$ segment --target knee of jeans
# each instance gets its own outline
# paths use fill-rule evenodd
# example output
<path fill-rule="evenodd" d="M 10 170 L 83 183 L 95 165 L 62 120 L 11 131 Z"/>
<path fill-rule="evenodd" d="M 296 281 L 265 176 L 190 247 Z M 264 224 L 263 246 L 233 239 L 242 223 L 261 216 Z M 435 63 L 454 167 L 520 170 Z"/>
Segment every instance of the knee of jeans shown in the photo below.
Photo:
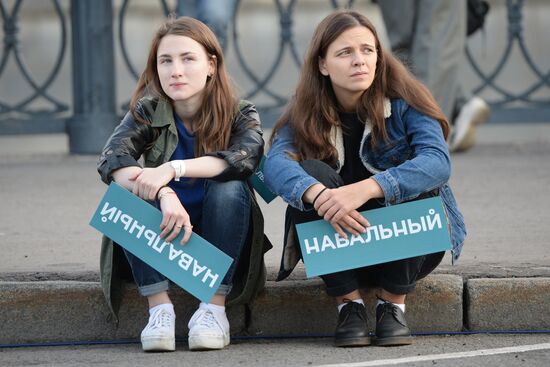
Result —
<path fill-rule="evenodd" d="M 302 167 L 308 174 L 316 179 L 325 186 L 331 188 L 335 188 L 343 185 L 344 183 L 342 179 L 335 169 L 334 169 L 326 163 L 319 160 L 305 160 L 299 164 L 302 166 Z"/>
<path fill-rule="evenodd" d="M 237 180 L 223 182 L 211 180 L 207 180 L 205 195 L 207 201 L 214 204 L 220 203 L 224 207 L 230 206 L 232 202 L 248 202 L 249 198 L 249 190 L 245 181 Z"/>

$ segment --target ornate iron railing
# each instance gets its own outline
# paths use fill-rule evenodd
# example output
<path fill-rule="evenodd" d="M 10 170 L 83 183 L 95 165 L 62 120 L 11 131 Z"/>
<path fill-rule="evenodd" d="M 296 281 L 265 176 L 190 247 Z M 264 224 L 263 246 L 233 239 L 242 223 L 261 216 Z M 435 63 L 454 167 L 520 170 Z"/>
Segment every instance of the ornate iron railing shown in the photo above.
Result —
<path fill-rule="evenodd" d="M 503 121 L 522 121 L 529 120 L 548 121 L 550 117 L 550 98 L 536 98 L 535 93 L 550 86 L 550 69 L 545 72 L 535 62 L 526 44 L 524 16 L 525 0 L 506 0 L 507 16 L 507 35 L 505 49 L 493 70 L 483 71 L 480 63 L 476 60 L 476 56 L 467 45 L 466 56 L 473 71 L 481 81 L 471 90 L 475 94 L 482 94 L 488 91 L 494 92 L 499 96 L 489 101 L 496 113 L 492 120 Z M 512 60 L 512 52 L 515 45 L 519 48 L 521 58 L 530 71 L 539 78 L 524 90 L 516 91 L 498 84 L 499 79 L 505 72 L 505 68 Z M 525 107 L 512 107 L 516 102 L 521 102 Z"/>
<path fill-rule="evenodd" d="M 63 10 L 61 0 L 50 0 L 51 8 L 60 25 L 60 34 L 54 64 L 43 82 L 38 82 L 26 60 L 19 36 L 25 20 L 21 18 L 20 13 L 24 0 L 13 0 L 10 7 L 8 0 L 0 0 L 0 8 L 3 25 L 3 44 L 0 62 L 0 134 L 71 131 L 67 126 L 75 116 L 94 112 L 93 105 L 83 110 L 74 104 L 81 104 L 83 99 L 60 100 L 51 93 L 51 88 L 61 69 L 71 67 L 63 61 L 67 48 L 67 17 Z M 465 50 L 471 73 L 477 80 L 471 92 L 484 96 L 493 107 L 493 121 L 529 121 L 540 120 L 547 121 L 550 114 L 550 98 L 545 97 L 550 86 L 550 72 L 547 65 L 538 65 L 526 43 L 525 27 L 529 25 L 525 20 L 524 13 L 530 4 L 527 0 L 506 0 L 507 32 L 504 50 L 494 67 L 489 68 L 481 58 L 482 51 L 476 51 L 470 46 Z M 264 62 L 268 66 L 265 72 L 257 72 L 245 54 L 245 49 L 249 46 L 239 33 L 239 24 L 247 21 L 244 7 L 253 0 L 238 1 L 234 14 L 232 31 L 229 35 L 231 50 L 236 64 L 230 67 L 238 68 L 242 79 L 239 84 L 246 85 L 245 98 L 255 100 L 263 116 L 263 121 L 268 125 L 273 121 L 287 102 L 294 80 L 290 81 L 289 87 L 282 90 L 275 88 L 278 73 L 287 71 L 289 67 L 299 70 L 302 50 L 297 46 L 295 29 L 299 0 L 274 0 L 270 2 L 274 16 L 278 19 L 277 40 L 273 58 Z M 120 52 L 125 67 L 132 78 L 137 79 L 138 72 L 129 53 L 125 23 L 129 16 L 128 8 L 133 5 L 131 0 L 117 0 L 118 15 L 109 21 L 119 30 L 114 45 Z M 519 61 L 517 55 L 512 57 L 514 47 L 518 47 L 523 69 L 527 67 L 535 76 L 533 83 L 520 91 L 517 85 L 502 83 L 508 66 Z M 181 14 L 190 0 L 160 0 L 156 3 L 165 16 L 172 12 Z M 9 85 L 2 81 L 10 56 L 14 59 L 17 71 L 21 74 L 18 85 Z M 15 102 L 8 102 L 4 97 L 10 90 L 18 87 L 20 83 L 25 83 L 31 91 L 28 95 Z M 356 2 L 352 0 L 342 1 L 328 0 L 324 3 L 327 8 L 354 7 Z M 77 13 L 73 8 L 84 7 L 78 0 L 64 0 L 71 3 L 71 21 L 78 15 L 82 19 L 86 12 Z M 73 75 L 73 85 L 67 85 L 68 95 L 82 93 L 77 88 L 78 76 Z M 125 101 L 118 101 L 114 111 L 103 112 L 120 115 Z M 115 87 L 115 80 L 104 80 L 103 90 Z M 74 62 L 82 63 L 73 47 L 73 69 L 82 70 L 82 65 L 74 69 Z M 94 0 L 105 6 L 112 7 L 112 0 Z M 86 31 L 73 22 L 73 34 Z M 104 40 L 114 36 L 111 29 L 109 34 L 98 35 Z M 97 65 L 85 65 L 83 69 L 92 68 L 98 69 Z M 97 51 L 115 54 L 108 48 Z M 290 53 L 290 62 L 282 60 Z M 86 26 L 93 27 L 93 18 Z M 40 108 L 33 107 L 39 99 Z M 493 0 L 493 8 L 500 4 Z M 91 36 L 86 42 L 95 42 Z M 147 47 L 143 42 L 139 47 Z M 112 65 L 108 62 L 100 65 Z M 488 17 L 494 16 L 491 11 Z"/>
<path fill-rule="evenodd" d="M 0 79 L 6 69 L 9 58 L 13 55 L 16 66 L 21 75 L 20 82 L 25 83 L 32 89 L 31 94 L 19 101 L 11 104 L 0 99 L 0 122 L 7 122 L 1 126 L 1 133 L 56 131 L 65 128 L 65 120 L 57 117 L 70 109 L 68 104 L 57 99 L 48 91 L 60 71 L 67 46 L 67 33 L 66 20 L 58 0 L 51 0 L 53 10 L 58 19 L 61 26 L 61 36 L 56 58 L 53 67 L 43 82 L 38 82 L 26 62 L 18 37 L 20 29 L 18 19 L 23 0 L 17 0 L 10 10 L 7 2 L 3 0 L 0 3 L 0 11 L 2 16 L 4 37 L 2 55 L 0 61 Z M 41 98 L 45 101 L 48 107 L 37 109 L 32 107 L 33 102 Z M 2 91 L 18 87 L 14 85 L 10 86 L 3 84 Z"/>

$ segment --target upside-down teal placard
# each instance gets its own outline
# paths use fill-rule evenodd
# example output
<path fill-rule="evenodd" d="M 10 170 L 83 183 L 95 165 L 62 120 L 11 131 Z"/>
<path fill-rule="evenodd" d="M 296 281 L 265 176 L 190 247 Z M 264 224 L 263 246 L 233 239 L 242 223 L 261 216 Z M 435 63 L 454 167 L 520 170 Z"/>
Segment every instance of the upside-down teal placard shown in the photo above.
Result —
<path fill-rule="evenodd" d="M 265 156 L 262 158 L 258 167 L 254 174 L 249 178 L 255 190 L 262 198 L 265 202 L 269 204 L 269 203 L 278 196 L 270 190 L 265 183 L 263 171 L 265 159 Z"/>
<path fill-rule="evenodd" d="M 159 227 L 162 220 L 162 213 L 150 204 L 113 182 L 107 190 L 91 220 L 90 225 L 136 256 L 197 298 L 204 302 L 209 302 L 232 263 L 232 258 L 196 234 L 192 234 L 188 242 L 184 245 L 179 244 L 183 236 L 183 231 L 171 242 L 166 242 L 160 238 L 160 231 Z"/>
<path fill-rule="evenodd" d="M 321 220 L 296 225 L 307 276 L 311 277 L 326 274 L 417 256 L 448 250 L 452 248 L 445 211 L 440 197 L 429 198 L 362 212 L 361 214 L 369 221 L 370 225 L 366 232 L 355 236 L 348 234 L 348 238 L 341 237 L 327 221 Z"/>

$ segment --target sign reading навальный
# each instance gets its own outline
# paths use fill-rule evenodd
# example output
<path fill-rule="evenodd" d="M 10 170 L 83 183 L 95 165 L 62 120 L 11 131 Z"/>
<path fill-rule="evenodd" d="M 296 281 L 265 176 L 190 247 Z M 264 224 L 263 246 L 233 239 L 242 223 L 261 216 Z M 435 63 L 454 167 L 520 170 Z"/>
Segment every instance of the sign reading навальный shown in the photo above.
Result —
<path fill-rule="evenodd" d="M 232 258 L 196 234 L 192 234 L 189 241 L 184 245 L 179 244 L 183 236 L 183 230 L 172 242 L 166 242 L 160 238 L 160 232 L 159 227 L 162 220 L 162 214 L 159 210 L 120 186 L 113 182 L 109 187 L 89 224 L 95 228 L 196 297 L 204 302 L 209 302 L 214 294 L 232 262 Z"/>
<path fill-rule="evenodd" d="M 327 221 L 321 220 L 296 225 L 307 276 L 311 277 L 326 274 L 417 256 L 448 250 L 452 248 L 449 235 L 446 217 L 440 196 L 382 208 L 361 212 L 371 225 L 366 232 L 355 236 L 348 234 L 348 238 L 341 237 Z"/>

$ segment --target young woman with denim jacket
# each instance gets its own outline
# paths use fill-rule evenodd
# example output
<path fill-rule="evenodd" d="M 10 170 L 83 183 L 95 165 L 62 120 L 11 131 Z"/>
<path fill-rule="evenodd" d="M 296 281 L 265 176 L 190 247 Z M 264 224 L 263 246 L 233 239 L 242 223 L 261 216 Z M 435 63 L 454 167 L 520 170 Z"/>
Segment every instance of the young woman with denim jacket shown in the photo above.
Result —
<path fill-rule="evenodd" d="M 442 198 L 450 224 L 454 261 L 458 258 L 465 235 L 464 219 L 458 210 L 449 186 L 450 162 L 446 139 L 449 130 L 447 120 L 427 89 L 411 75 L 397 59 L 382 49 L 375 28 L 363 15 L 353 11 L 338 11 L 328 16 L 318 25 L 308 50 L 294 98 L 274 128 L 270 149 L 264 168 L 265 179 L 269 187 L 289 204 L 286 217 L 285 244 L 279 279 L 288 276 L 300 258 L 294 225 L 323 218 L 328 221 L 341 236 L 366 232 L 369 222 L 358 212 L 436 195 Z M 374 343 L 380 345 L 411 344 L 411 334 L 404 317 L 406 294 L 413 290 L 417 280 L 429 274 L 441 262 L 442 252 L 320 276 L 326 284 L 328 295 L 335 297 L 340 312 L 334 340 L 337 346 L 358 346 L 370 344 L 365 307 L 358 289 L 366 287 L 379 287 Z"/>
<path fill-rule="evenodd" d="M 130 105 L 130 111 L 115 130 L 105 147 L 98 166 L 103 179 L 107 183 L 113 180 L 145 200 L 154 201 L 162 212 L 161 235 L 168 242 L 173 240 L 183 231 L 182 246 L 188 241 L 193 230 L 234 259 L 228 272 L 210 303 L 202 303 L 189 321 L 189 349 L 220 349 L 229 344 L 229 325 L 224 308 L 239 257 L 245 248 L 251 254 L 250 243 L 264 238 L 253 234 L 251 223 L 256 203 L 246 180 L 255 170 L 263 153 L 263 142 L 258 115 L 252 104 L 237 100 L 225 68 L 221 48 L 212 31 L 200 21 L 187 17 L 167 20 L 156 32 L 149 53 L 146 67 L 139 80 Z M 173 351 L 175 347 L 175 315 L 173 306 L 167 292 L 169 285 L 167 278 L 130 253 L 124 251 L 141 295 L 148 298 L 150 318 L 140 336 L 144 351 Z M 145 169 L 137 161 L 143 154 Z M 104 272 L 110 277 L 114 270 Z"/>

